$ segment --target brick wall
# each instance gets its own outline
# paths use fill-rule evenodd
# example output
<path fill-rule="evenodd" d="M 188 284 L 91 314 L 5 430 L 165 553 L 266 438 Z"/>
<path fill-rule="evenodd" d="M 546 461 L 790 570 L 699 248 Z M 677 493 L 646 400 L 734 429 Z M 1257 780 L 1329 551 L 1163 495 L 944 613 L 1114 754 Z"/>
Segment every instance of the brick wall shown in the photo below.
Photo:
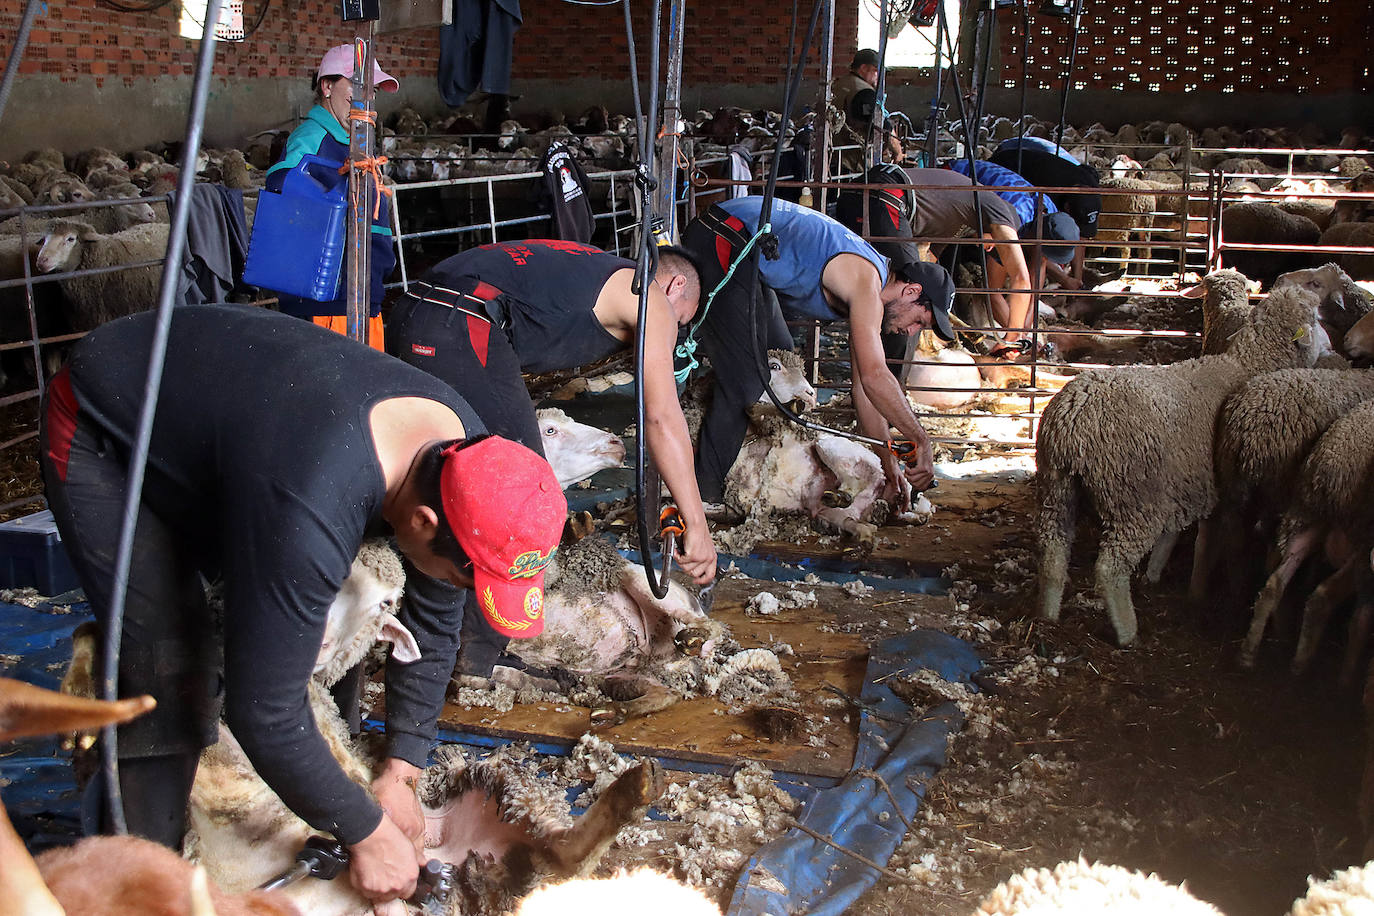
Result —
<path fill-rule="evenodd" d="M 1129 4 L 1086 3 L 1077 69 L 1077 88 L 1167 92 L 1232 91 L 1344 92 L 1374 89 L 1368 50 L 1374 35 L 1374 12 L 1367 0 L 1325 0 L 1319 3 L 1255 3 L 1250 0 L 1151 0 Z M 51 74 L 66 82 L 93 76 L 95 85 L 192 72 L 196 43 L 176 36 L 176 3 L 144 13 L 119 12 L 89 0 L 67 0 L 50 4 L 33 29 L 20 74 Z M 700 0 L 688 6 L 689 28 L 684 47 L 684 84 L 778 85 L 783 79 L 790 23 L 789 3 L 718 4 Z M 526 23 L 516 36 L 514 73 L 517 80 L 628 80 L 627 47 L 620 6 L 580 6 L 552 0 L 526 0 Z M 309 77 L 312 65 L 329 46 L 350 39 L 352 31 L 338 21 L 336 3 L 319 0 L 273 0 L 257 32 L 241 43 L 222 43 L 216 53 L 216 73 L 237 79 Z M 1067 21 L 1036 15 L 1031 18 L 1031 53 L 1026 69 L 1032 89 L 1058 89 L 1067 52 Z M 423 29 L 381 37 L 378 50 L 388 70 L 399 77 L 431 77 L 438 46 L 436 30 Z M 1022 72 L 1019 15 L 1000 14 L 1001 84 L 1017 86 Z M 846 61 L 855 49 L 856 16 L 840 10 L 836 25 L 835 60 Z M 0 0 L 0 47 L 9 48 L 22 10 L 22 0 Z M 647 1 L 634 3 L 641 77 L 648 73 Z M 251 24 L 263 7 L 250 0 L 244 18 Z"/>
<path fill-rule="evenodd" d="M 48 74 L 70 83 L 90 77 L 97 89 L 113 81 L 133 86 L 139 80 L 164 76 L 183 76 L 192 74 L 199 43 L 177 35 L 178 4 L 171 3 L 150 12 L 123 13 L 88 0 L 55 1 L 35 20 L 19 74 Z M 220 42 L 216 51 L 215 74 L 226 79 L 297 78 L 306 83 L 324 52 L 332 46 L 352 39 L 353 30 L 339 21 L 337 4 L 323 0 L 273 0 L 257 31 L 244 42 Z M 438 52 L 438 33 L 431 29 L 380 36 L 377 52 L 387 72 L 398 77 L 432 77 Z M 8 53 L 23 9 L 22 0 L 0 0 L 0 46 Z M 259 0 L 249 0 L 244 25 L 250 26 L 263 8 Z M 15 98 L 22 98 L 20 85 Z"/>
<path fill-rule="evenodd" d="M 697 0 L 688 4 L 688 28 L 683 43 L 684 85 L 741 83 L 752 86 L 782 84 L 786 67 L 791 19 L 791 4 L 775 2 L 728 3 Z M 592 76 L 609 81 L 628 80 L 629 71 L 623 12 L 620 6 L 589 7 L 548 0 L 531 0 L 521 4 L 526 21 L 516 36 L 514 71 L 520 79 L 547 80 Z M 649 0 L 637 0 L 632 5 L 641 80 L 645 79 L 649 68 L 648 37 Z M 854 51 L 857 32 L 857 13 L 848 17 L 837 15 L 835 59 L 847 63 Z M 805 2 L 799 14 L 803 28 L 811 6 Z M 810 59 L 818 61 L 819 47 L 814 44 Z"/>

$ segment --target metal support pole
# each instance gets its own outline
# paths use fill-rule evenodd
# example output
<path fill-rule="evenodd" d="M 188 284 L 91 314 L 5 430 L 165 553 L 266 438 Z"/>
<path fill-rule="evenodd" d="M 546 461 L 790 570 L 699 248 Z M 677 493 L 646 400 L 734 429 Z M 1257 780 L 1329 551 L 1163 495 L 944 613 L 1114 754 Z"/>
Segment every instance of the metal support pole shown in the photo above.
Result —
<path fill-rule="evenodd" d="M 27 44 L 32 25 L 40 8 L 45 8 L 44 0 L 28 0 L 21 19 L 0 85 L 0 116 L 2 118 Z"/>
<path fill-rule="evenodd" d="M 118 661 L 136 529 L 156 408 L 158 403 L 173 312 L 173 301 L 179 285 L 182 252 L 185 248 L 195 171 L 194 165 L 200 148 L 216 43 L 213 24 L 219 21 L 221 0 L 207 0 L 206 25 L 197 57 L 191 104 L 176 189 L 175 205 L 171 213 L 166 255 L 160 282 L 156 324 L 136 435 L 131 454 L 110 601 L 105 627 L 102 658 L 101 699 L 111 701 L 118 698 Z M 101 730 L 101 757 L 112 829 L 119 835 L 128 833 L 118 775 L 116 726 L 110 725 Z"/>
<path fill-rule="evenodd" d="M 948 40 L 948 25 L 945 4 L 942 0 L 937 4 L 935 37 L 934 44 L 933 93 L 930 105 L 930 110 L 926 123 L 926 160 L 919 164 L 925 167 L 933 167 L 938 160 L 938 138 L 941 121 L 943 74 L 943 42 Z"/>
<path fill-rule="evenodd" d="M 349 169 L 349 222 L 346 302 L 347 336 L 368 344 L 368 318 L 370 310 L 370 253 L 374 196 L 380 194 L 371 169 L 354 166 Z M 371 112 L 374 91 L 373 74 L 375 55 L 375 20 L 358 22 L 354 44 L 354 64 L 351 82 L 353 90 L 351 112 Z M 372 159 L 374 147 L 374 126 L 366 117 L 350 117 L 349 130 L 350 143 L 349 160 L 351 164 L 365 163 Z"/>
<path fill-rule="evenodd" d="M 818 118 L 813 148 L 811 174 L 822 186 L 815 189 L 813 197 L 815 207 L 821 212 L 826 212 L 829 190 L 822 185 L 829 180 L 829 160 L 833 139 L 831 131 L 829 114 L 833 101 L 832 83 L 835 25 L 835 12 L 833 0 L 825 0 L 825 36 L 821 57 L 820 90 L 817 105 Z"/>
<path fill-rule="evenodd" d="M 681 107 L 681 86 L 683 66 L 683 49 L 687 0 L 671 0 L 669 8 L 668 35 L 667 39 L 668 51 L 663 107 L 663 141 L 658 154 L 654 208 L 655 225 L 660 239 L 675 244 L 678 239 L 676 196 L 678 170 L 677 165 L 680 145 Z"/>
<path fill-rule="evenodd" d="M 865 169 L 882 163 L 886 137 L 885 123 L 886 117 L 885 97 L 886 89 L 886 53 L 888 41 L 888 0 L 880 0 L 878 64 L 877 83 L 875 89 L 875 105 L 867 136 L 867 144 L 865 148 Z"/>

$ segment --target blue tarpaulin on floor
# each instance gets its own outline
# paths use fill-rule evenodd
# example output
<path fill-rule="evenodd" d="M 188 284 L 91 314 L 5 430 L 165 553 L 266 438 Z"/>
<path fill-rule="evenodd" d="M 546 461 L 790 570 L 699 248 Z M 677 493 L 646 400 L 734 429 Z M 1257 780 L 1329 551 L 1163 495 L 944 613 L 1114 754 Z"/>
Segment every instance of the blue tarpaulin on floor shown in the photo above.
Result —
<path fill-rule="evenodd" d="M 919 630 L 881 642 L 871 651 L 863 691 L 859 741 L 853 769 L 839 786 L 818 793 L 796 820 L 826 841 L 795 828 L 761 849 L 750 859 L 738 883 L 728 911 L 731 916 L 839 916 L 876 882 L 880 874 L 873 866 L 835 847 L 839 846 L 878 865 L 885 865 L 903 838 L 924 794 L 926 781 L 944 764 L 947 735 L 962 726 L 962 715 L 953 703 L 946 702 L 918 714 L 886 685 L 890 678 L 930 668 L 947 681 L 973 686 L 969 678 L 981 667 L 981 660 L 966 642 L 936 631 Z"/>

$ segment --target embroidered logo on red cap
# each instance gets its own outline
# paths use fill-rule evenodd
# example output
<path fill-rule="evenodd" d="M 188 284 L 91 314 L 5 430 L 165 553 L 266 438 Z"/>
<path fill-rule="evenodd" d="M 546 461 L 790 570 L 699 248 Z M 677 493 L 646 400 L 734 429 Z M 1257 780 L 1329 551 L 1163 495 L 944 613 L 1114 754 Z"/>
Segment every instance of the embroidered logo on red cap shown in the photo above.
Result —
<path fill-rule="evenodd" d="M 531 629 L 539 622 L 542 614 L 542 590 L 537 587 L 531 589 L 525 596 L 524 603 L 525 620 L 509 620 L 498 611 L 491 587 L 482 590 L 482 602 L 484 611 L 491 623 L 511 635 Z"/>
<path fill-rule="evenodd" d="M 523 602 L 525 615 L 532 621 L 538 620 L 542 615 L 543 606 L 542 595 L 542 589 L 538 587 L 533 587 L 527 592 Z"/>
<path fill-rule="evenodd" d="M 556 548 L 551 548 L 548 552 L 542 554 L 537 550 L 532 550 L 522 553 L 515 558 L 508 570 L 508 575 L 512 578 L 527 578 L 532 577 L 547 566 L 555 552 Z"/>

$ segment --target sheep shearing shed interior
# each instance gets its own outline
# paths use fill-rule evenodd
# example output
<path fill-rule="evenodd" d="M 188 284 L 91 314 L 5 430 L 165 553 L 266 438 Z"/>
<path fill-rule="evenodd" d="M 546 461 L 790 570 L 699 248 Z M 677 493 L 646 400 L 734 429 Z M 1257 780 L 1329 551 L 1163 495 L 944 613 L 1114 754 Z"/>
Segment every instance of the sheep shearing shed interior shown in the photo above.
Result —
<path fill-rule="evenodd" d="M 436 265 L 481 246 L 558 238 L 633 259 L 745 192 L 845 218 L 837 199 L 857 198 L 876 251 L 949 269 L 954 341 L 927 331 L 881 338 L 898 393 L 930 437 L 936 484 L 900 506 L 863 419 L 881 399 L 857 391 L 868 333 L 827 286 L 832 322 L 785 313 L 793 349 L 753 341 L 775 399 L 749 404 L 746 440 L 707 511 L 719 572 L 705 591 L 680 570 L 659 597 L 645 578 L 663 543 L 642 544 L 635 463 L 665 435 L 637 416 L 633 345 L 582 366 L 524 371 L 542 449 L 567 500 L 568 524 L 544 575 L 542 634 L 511 641 L 484 675 L 453 669 L 417 792 L 425 853 L 450 866 L 426 906 L 392 900 L 388 913 L 532 914 L 651 902 L 693 913 L 1007 914 L 1032 912 L 1355 913 L 1374 904 L 1374 524 L 1366 498 L 1374 484 L 1374 69 L 1374 6 L 1352 0 L 1289 6 L 1222 0 L 1107 5 L 1093 0 L 834 0 L 749 7 L 640 0 L 378 0 L 375 21 L 311 0 L 225 4 L 209 41 L 205 0 L 8 0 L 0 9 L 8 67 L 0 93 L 0 633 L 0 852 L 0 896 L 33 913 L 141 912 L 153 897 L 189 913 L 372 913 L 347 876 L 258 892 L 315 829 L 253 769 L 262 742 L 221 721 L 189 792 L 185 862 L 145 840 L 86 838 L 101 763 L 93 733 L 55 734 L 136 708 L 100 706 L 101 630 L 56 529 L 49 405 L 65 398 L 61 370 L 86 334 L 124 316 L 199 302 L 297 314 L 290 295 L 261 284 L 265 250 L 303 276 L 335 255 L 339 297 L 355 296 L 333 329 L 361 335 L 371 297 L 387 330 Z M 364 544 L 336 592 L 304 703 L 346 778 L 365 789 L 386 767 L 387 680 L 431 645 L 407 627 L 401 533 Z M 370 138 L 387 195 L 350 207 L 335 165 L 277 171 L 293 131 L 330 107 L 315 85 L 322 54 L 359 38 L 378 63 Z M 939 232 L 922 223 L 923 173 L 876 169 L 897 143 L 907 170 L 986 160 L 1025 167 L 1026 184 L 978 179 L 1031 216 L 985 253 L 978 218 Z M 692 446 L 710 433 L 714 366 L 691 346 L 677 350 L 679 401 Z M 305 181 L 340 221 L 335 243 L 274 221 Z M 371 293 L 343 245 L 372 219 L 371 248 L 397 257 Z M 198 580 L 196 602 L 224 630 L 233 584 Z M 1036 244 L 1053 208 L 1078 225 Z M 349 127 L 338 113 L 324 133 L 342 150 Z M 197 391 L 163 387 L 160 403 L 195 401 Z M 469 295 L 499 329 L 511 316 Z M 877 231 L 884 206 L 900 239 Z"/>

